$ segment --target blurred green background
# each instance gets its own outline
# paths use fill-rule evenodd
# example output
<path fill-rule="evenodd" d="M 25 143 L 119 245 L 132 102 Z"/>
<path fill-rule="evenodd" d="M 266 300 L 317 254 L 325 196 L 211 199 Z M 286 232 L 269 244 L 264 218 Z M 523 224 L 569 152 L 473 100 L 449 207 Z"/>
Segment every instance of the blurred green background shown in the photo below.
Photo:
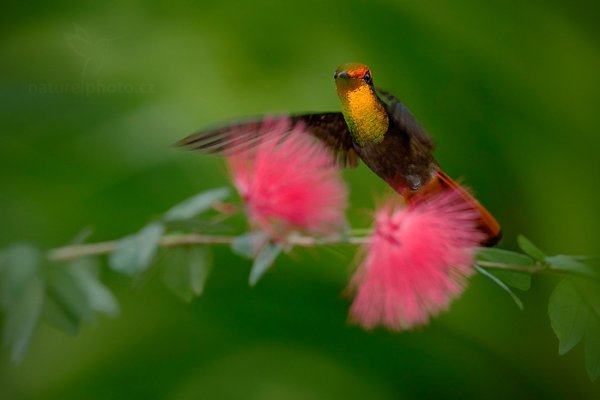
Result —
<path fill-rule="evenodd" d="M 338 110 L 332 75 L 337 65 L 354 60 L 370 64 L 376 84 L 397 94 L 412 110 L 438 143 L 437 159 L 453 177 L 462 177 L 504 226 L 503 248 L 515 248 L 515 234 L 524 233 L 550 253 L 597 254 L 599 249 L 600 51 L 597 1 L 573 1 L 338 1 L 277 2 L 260 0 L 246 3 L 170 1 L 81 3 L 72 1 L 3 4 L 0 44 L 0 246 L 25 239 L 50 248 L 67 242 L 86 226 L 94 227 L 93 241 L 117 238 L 136 230 L 170 206 L 199 191 L 228 184 L 223 161 L 174 149 L 172 143 L 201 127 L 224 120 L 269 112 Z M 216 265 L 203 296 L 188 306 L 169 293 L 152 272 L 133 282 L 105 271 L 105 279 L 121 301 L 121 317 L 98 320 L 74 339 L 44 325 L 37 333 L 22 365 L 13 366 L 5 352 L 0 357 L 0 399 L 117 399 L 124 398 L 207 399 L 436 398 L 600 398 L 600 383 L 587 380 L 581 346 L 561 357 L 546 313 L 548 296 L 557 280 L 547 276 L 535 277 L 532 291 L 522 294 L 526 309 L 521 313 L 503 291 L 478 275 L 449 312 L 421 331 L 395 334 L 379 330 L 369 333 L 346 323 L 348 300 L 341 295 L 350 274 L 354 249 L 298 251 L 277 261 L 275 268 L 253 290 L 247 287 L 248 262 L 221 248 L 214 251 Z M 356 228 L 369 226 L 369 211 L 387 189 L 370 171 L 363 167 L 345 173 L 351 192 L 350 220 Z"/>

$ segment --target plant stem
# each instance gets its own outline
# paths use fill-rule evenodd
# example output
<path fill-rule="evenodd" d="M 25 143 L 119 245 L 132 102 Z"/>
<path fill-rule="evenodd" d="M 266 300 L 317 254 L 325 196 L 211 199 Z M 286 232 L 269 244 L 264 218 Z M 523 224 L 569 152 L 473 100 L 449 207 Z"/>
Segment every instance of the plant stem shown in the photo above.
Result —
<path fill-rule="evenodd" d="M 51 249 L 48 253 L 48 259 L 55 262 L 68 261 L 84 257 L 105 255 L 111 253 L 117 248 L 118 240 L 86 244 L 77 244 Z M 222 235 L 178 234 L 170 234 L 162 237 L 159 242 L 159 246 L 167 248 L 171 247 L 201 245 L 230 245 L 238 236 Z M 330 245 L 343 244 L 358 245 L 368 243 L 370 237 L 362 236 L 316 238 L 308 236 L 296 235 L 287 238 L 283 244 L 291 246 L 308 247 L 312 247 L 320 245 Z M 534 273 L 548 270 L 547 266 L 541 265 L 529 266 L 505 264 L 496 262 L 477 260 L 476 264 L 485 268 L 499 269 L 520 272 Z"/>
<path fill-rule="evenodd" d="M 547 266 L 541 265 L 534 265 L 530 266 L 520 265 L 507 264 L 495 262 L 477 260 L 476 263 L 479 267 L 498 269 L 519 272 L 536 273 L 548 269 Z"/>
<path fill-rule="evenodd" d="M 48 259 L 52 261 L 67 261 L 83 257 L 104 255 L 110 253 L 116 249 L 118 241 L 108 241 L 88 244 L 78 244 L 61 247 L 50 250 L 48 254 Z M 195 234 L 171 234 L 162 237 L 159 242 L 159 246 L 164 247 L 172 247 L 196 245 L 208 244 L 219 245 L 230 245 L 236 238 L 236 236 L 215 236 Z M 362 244 L 368 242 L 368 237 L 357 237 L 343 238 L 339 237 L 321 238 L 319 239 L 307 236 L 290 236 L 284 243 L 294 246 L 307 247 L 313 247 L 319 245 L 346 244 Z"/>

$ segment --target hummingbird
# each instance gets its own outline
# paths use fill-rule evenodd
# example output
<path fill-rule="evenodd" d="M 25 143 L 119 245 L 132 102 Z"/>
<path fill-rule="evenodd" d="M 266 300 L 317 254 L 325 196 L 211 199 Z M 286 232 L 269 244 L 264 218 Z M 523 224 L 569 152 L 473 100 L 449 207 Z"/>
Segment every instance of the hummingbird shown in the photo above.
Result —
<path fill-rule="evenodd" d="M 361 160 L 403 198 L 409 204 L 425 200 L 447 189 L 456 190 L 467 207 L 475 209 L 479 215 L 478 228 L 484 235 L 481 245 L 492 246 L 499 242 L 502 236 L 500 225 L 492 215 L 465 189 L 444 173 L 433 156 L 435 147 L 431 137 L 406 106 L 390 93 L 374 86 L 372 72 L 367 65 L 359 63 L 347 63 L 338 67 L 334 74 L 336 89 L 341 105 L 341 112 L 306 113 L 269 117 L 269 120 L 289 120 L 289 131 L 299 124 L 304 127 L 303 131 L 313 136 L 330 150 L 333 160 L 344 167 L 354 167 Z M 268 130 L 261 129 L 265 121 L 263 117 L 224 125 L 216 128 L 202 130 L 179 141 L 178 145 L 205 153 L 226 153 L 238 146 L 250 147 L 259 143 L 262 137 L 269 134 Z"/>

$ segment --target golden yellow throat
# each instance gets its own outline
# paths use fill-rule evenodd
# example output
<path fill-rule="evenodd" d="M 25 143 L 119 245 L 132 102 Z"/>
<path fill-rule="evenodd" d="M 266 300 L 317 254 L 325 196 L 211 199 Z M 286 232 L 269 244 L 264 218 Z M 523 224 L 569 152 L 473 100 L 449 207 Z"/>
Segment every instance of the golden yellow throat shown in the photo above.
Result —
<path fill-rule="evenodd" d="M 362 146 L 368 143 L 378 143 L 382 141 L 387 130 L 389 122 L 385 110 L 369 85 L 362 82 L 356 85 L 343 85 L 344 87 L 338 86 L 338 93 L 342 106 L 342 111 L 351 134 L 356 142 Z"/>

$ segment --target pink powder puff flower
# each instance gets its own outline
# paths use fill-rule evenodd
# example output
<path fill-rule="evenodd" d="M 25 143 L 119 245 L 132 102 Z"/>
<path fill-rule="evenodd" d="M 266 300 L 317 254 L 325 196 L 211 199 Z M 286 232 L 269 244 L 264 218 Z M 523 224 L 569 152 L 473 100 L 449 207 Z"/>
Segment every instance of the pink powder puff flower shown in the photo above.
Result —
<path fill-rule="evenodd" d="M 483 236 L 477 229 L 478 213 L 462 200 L 459 194 L 450 190 L 428 200 L 412 204 L 405 208 L 396 208 L 389 202 L 377 212 L 374 231 L 365 249 L 366 255 L 352 279 L 350 287 L 356 294 L 350 312 L 350 319 L 368 329 L 381 325 L 396 331 L 405 330 L 427 324 L 431 317 L 448 308 L 450 301 L 460 295 L 466 284 L 466 280 L 474 271 L 474 251 Z"/>
<path fill-rule="evenodd" d="M 252 225 L 263 230 L 273 238 L 280 239 L 295 231 L 302 231 L 312 235 L 325 235 L 337 232 L 346 225 L 344 215 L 347 204 L 347 190 L 342 180 L 339 168 L 335 165 L 331 152 L 313 138 L 301 123 L 290 128 L 290 121 L 283 119 L 265 120 L 256 136 L 260 141 L 256 147 L 230 152 L 228 156 L 228 162 L 235 186 L 246 204 L 248 216 Z"/>

